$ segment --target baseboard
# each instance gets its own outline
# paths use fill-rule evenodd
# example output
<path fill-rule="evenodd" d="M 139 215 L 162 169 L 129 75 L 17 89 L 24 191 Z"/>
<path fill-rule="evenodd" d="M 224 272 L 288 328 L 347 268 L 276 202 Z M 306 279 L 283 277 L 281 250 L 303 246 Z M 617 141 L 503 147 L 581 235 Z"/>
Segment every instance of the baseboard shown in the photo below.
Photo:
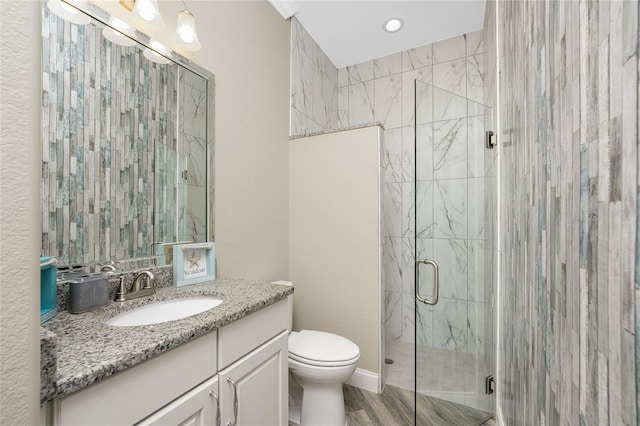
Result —
<path fill-rule="evenodd" d="M 505 426 L 505 424 L 502 413 L 501 407 L 497 407 L 497 422 L 499 426 Z"/>
<path fill-rule="evenodd" d="M 345 384 L 375 393 L 379 393 L 379 375 L 365 370 L 360 369 L 356 369 L 356 370 L 349 380 Z"/>

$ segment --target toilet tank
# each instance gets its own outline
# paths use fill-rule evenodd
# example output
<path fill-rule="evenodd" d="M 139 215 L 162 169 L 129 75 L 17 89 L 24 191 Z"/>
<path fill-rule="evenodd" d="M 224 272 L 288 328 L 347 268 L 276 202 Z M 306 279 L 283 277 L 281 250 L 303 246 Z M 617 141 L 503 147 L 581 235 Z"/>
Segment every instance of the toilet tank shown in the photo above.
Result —
<path fill-rule="evenodd" d="M 293 294 L 287 296 L 288 314 L 288 331 L 290 332 L 292 331 L 293 315 Z M 271 283 L 274 284 L 289 286 L 293 286 L 293 283 L 290 281 L 275 281 Z"/>

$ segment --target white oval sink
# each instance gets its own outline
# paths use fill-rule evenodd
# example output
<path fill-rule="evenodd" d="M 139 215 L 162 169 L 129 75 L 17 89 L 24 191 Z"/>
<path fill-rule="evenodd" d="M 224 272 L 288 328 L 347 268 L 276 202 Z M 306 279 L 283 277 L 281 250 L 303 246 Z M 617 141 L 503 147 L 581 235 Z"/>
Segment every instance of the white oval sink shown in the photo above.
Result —
<path fill-rule="evenodd" d="M 199 296 L 195 297 L 163 301 L 150 304 L 120 314 L 105 322 L 112 326 L 137 326 L 161 323 L 185 318 L 209 310 L 219 305 L 224 301 L 216 297 Z"/>

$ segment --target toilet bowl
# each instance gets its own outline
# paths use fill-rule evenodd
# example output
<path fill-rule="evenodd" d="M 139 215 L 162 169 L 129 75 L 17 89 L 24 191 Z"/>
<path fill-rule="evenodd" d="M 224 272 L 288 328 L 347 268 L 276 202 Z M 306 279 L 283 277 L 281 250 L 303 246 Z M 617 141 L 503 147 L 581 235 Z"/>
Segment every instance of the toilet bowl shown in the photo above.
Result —
<path fill-rule="evenodd" d="M 290 403 L 289 418 L 290 424 L 305 426 L 321 425 L 326 426 L 345 426 L 345 417 L 343 393 L 343 383 L 349 379 L 354 372 L 360 355 L 358 346 L 346 338 L 330 333 L 308 330 L 303 330 L 299 332 L 291 332 L 289 338 Z"/>
<path fill-rule="evenodd" d="M 310 330 L 292 331 L 293 313 L 293 294 L 287 297 L 289 313 L 288 363 L 289 367 L 289 424 L 304 426 L 345 426 L 345 418 L 343 385 L 355 371 L 360 355 L 359 347 L 347 338 L 331 333 Z M 276 281 L 274 284 L 292 286 L 290 281 Z"/>

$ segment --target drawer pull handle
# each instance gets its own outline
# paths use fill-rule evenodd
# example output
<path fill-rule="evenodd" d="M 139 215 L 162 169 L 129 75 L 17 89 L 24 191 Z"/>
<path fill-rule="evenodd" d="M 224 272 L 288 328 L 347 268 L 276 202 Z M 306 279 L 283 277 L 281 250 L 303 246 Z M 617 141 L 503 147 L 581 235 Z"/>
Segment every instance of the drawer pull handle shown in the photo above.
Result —
<path fill-rule="evenodd" d="M 221 421 L 221 417 L 219 400 L 216 394 L 212 391 L 209 391 L 209 396 L 215 400 L 216 404 L 216 426 L 220 426 Z"/>
<path fill-rule="evenodd" d="M 233 422 L 229 422 L 227 426 L 236 426 L 237 422 L 238 404 L 238 398 L 236 384 L 231 378 L 227 378 L 227 383 L 231 384 L 233 388 L 234 396 L 233 401 L 234 417 Z"/>

